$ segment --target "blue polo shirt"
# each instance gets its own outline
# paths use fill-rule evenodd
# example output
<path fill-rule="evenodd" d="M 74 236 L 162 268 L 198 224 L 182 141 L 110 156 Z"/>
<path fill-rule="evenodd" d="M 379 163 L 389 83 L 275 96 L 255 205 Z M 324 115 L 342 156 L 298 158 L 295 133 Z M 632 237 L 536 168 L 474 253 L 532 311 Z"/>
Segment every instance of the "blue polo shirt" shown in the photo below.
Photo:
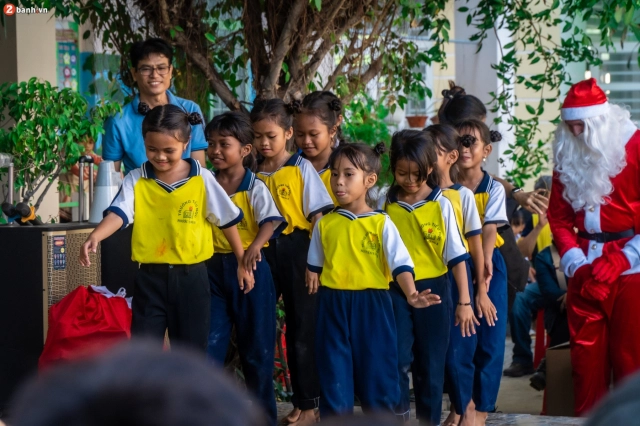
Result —
<path fill-rule="evenodd" d="M 123 107 L 122 114 L 111 117 L 105 121 L 105 133 L 103 137 L 102 156 L 104 160 L 123 161 L 126 174 L 139 167 L 148 160 L 146 154 L 142 132 L 142 124 L 144 116 L 137 111 L 140 101 L 138 94 L 131 103 Z M 184 154 L 183 158 L 189 158 L 192 151 L 205 150 L 208 146 L 204 134 L 203 124 L 193 125 L 191 139 Z M 197 112 L 202 115 L 200 107 L 194 102 L 178 97 L 167 91 L 169 103 L 182 107 L 188 112 Z"/>

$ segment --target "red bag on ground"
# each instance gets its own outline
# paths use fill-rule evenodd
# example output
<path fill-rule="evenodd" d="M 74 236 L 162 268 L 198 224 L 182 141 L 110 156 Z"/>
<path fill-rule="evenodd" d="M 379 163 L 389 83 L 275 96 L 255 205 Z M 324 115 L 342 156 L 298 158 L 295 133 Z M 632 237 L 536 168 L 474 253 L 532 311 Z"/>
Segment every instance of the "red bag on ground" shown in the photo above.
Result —
<path fill-rule="evenodd" d="M 43 369 L 58 361 L 71 360 L 99 353 L 117 343 L 130 338 L 130 332 L 132 313 L 128 303 L 121 291 L 118 295 L 114 295 L 103 287 L 88 287 L 80 286 L 66 296 L 62 300 L 51 307 L 49 311 L 49 326 L 45 346 L 39 360 L 39 369 Z"/>

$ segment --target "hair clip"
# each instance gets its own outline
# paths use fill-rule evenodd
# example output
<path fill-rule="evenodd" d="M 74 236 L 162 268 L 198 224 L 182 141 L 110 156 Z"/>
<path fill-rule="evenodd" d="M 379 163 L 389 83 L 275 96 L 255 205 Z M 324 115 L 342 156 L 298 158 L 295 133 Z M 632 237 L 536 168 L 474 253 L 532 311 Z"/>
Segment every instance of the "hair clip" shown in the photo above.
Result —
<path fill-rule="evenodd" d="M 189 123 L 192 125 L 202 124 L 203 122 L 202 116 L 197 112 L 194 112 L 187 114 Z"/>
<path fill-rule="evenodd" d="M 151 109 L 150 109 L 149 105 L 144 102 L 139 102 L 138 107 L 138 113 L 142 115 L 146 115 Z"/>
<path fill-rule="evenodd" d="M 340 100 L 335 98 L 329 102 L 329 108 L 334 111 L 339 112 L 343 111 L 342 110 L 342 104 Z"/>
<path fill-rule="evenodd" d="M 475 143 L 477 139 L 475 136 L 467 134 L 468 135 L 463 135 L 458 139 L 458 143 L 464 147 L 469 148 Z"/>

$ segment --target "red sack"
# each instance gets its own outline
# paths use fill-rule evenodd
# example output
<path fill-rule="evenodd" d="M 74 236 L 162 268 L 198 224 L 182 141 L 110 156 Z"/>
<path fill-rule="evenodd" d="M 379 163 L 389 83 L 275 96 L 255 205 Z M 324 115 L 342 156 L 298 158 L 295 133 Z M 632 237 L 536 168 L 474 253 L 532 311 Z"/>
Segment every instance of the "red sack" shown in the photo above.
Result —
<path fill-rule="evenodd" d="M 121 341 L 130 338 L 130 332 L 132 313 L 127 301 L 122 295 L 113 295 L 105 289 L 98 287 L 99 292 L 90 287 L 80 286 L 66 296 L 62 300 L 51 307 L 49 311 L 49 324 L 46 342 L 39 360 L 39 369 L 43 369 L 58 361 L 75 359 L 99 353 Z M 100 293 L 105 293 L 111 296 L 106 296 Z"/>

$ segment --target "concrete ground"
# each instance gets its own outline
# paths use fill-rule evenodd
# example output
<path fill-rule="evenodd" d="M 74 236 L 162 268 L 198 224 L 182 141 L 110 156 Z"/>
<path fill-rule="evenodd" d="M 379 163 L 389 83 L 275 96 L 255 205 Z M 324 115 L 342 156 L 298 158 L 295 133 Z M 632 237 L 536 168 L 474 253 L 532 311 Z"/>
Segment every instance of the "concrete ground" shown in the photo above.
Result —
<path fill-rule="evenodd" d="M 497 413 L 489 415 L 487 425 L 547 426 L 574 425 L 582 425 L 584 420 L 578 418 L 539 416 L 542 408 L 543 393 L 535 390 L 529 386 L 529 376 L 518 378 L 503 377 L 497 403 Z M 510 338 L 506 340 L 504 368 L 510 365 L 513 345 Z M 286 416 L 292 408 L 291 403 L 278 403 L 279 418 Z M 415 425 L 419 424 L 412 409 L 412 421 L 408 424 Z M 443 410 L 448 410 L 448 400 L 445 394 L 443 404 Z M 448 416 L 448 411 L 443 411 L 443 420 Z M 356 406 L 355 413 L 361 413 L 361 409 Z"/>

